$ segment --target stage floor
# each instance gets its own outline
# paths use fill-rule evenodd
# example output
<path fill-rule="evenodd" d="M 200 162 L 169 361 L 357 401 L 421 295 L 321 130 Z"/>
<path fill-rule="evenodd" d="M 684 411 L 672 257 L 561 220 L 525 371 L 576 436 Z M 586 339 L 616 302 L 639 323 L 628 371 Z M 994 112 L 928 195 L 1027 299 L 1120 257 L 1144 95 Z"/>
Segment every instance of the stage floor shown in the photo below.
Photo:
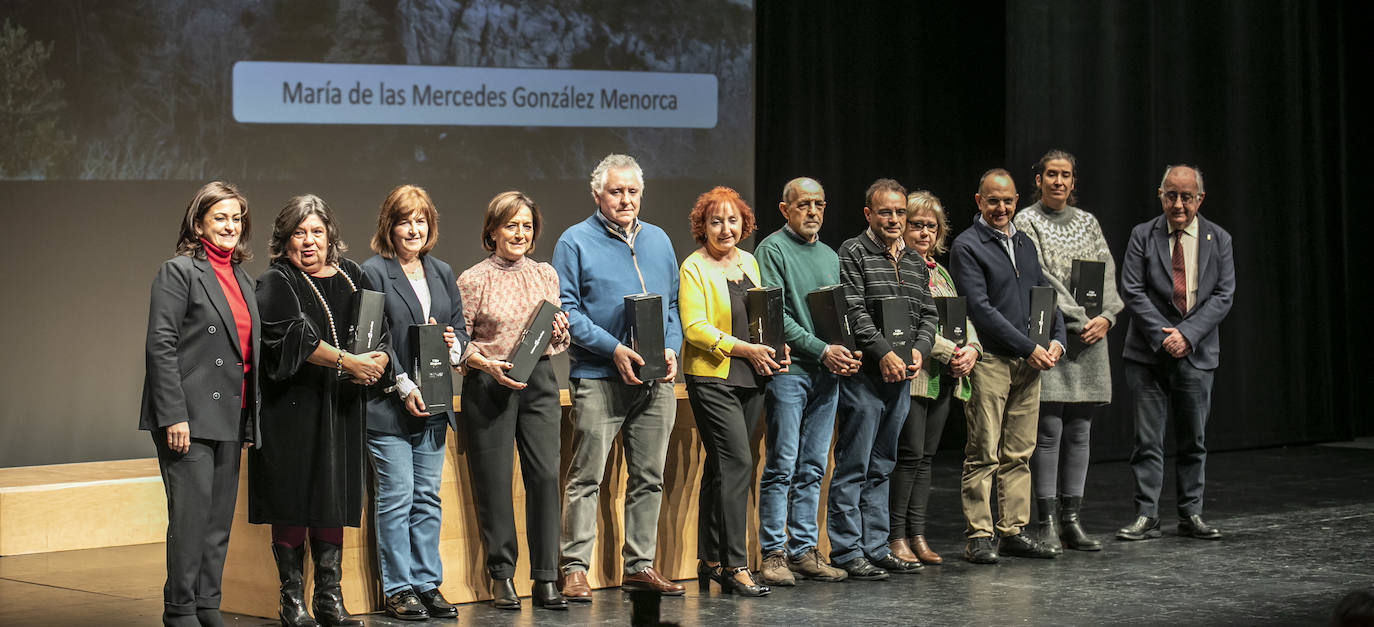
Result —
<path fill-rule="evenodd" d="M 661 619 L 682 624 L 801 625 L 882 624 L 1193 625 L 1327 624 L 1335 602 L 1352 588 L 1374 586 L 1374 441 L 1214 454 L 1209 458 L 1205 516 L 1226 534 L 1220 542 L 1179 538 L 1174 532 L 1173 495 L 1164 497 L 1164 538 L 1129 544 L 1110 539 L 1115 529 L 1133 519 L 1130 472 L 1124 461 L 1092 465 L 1083 516 L 1089 531 L 1108 541 L 1100 553 L 1071 552 L 1053 561 L 1006 558 L 997 566 L 975 566 L 960 559 L 963 523 L 959 511 L 957 453 L 943 452 L 937 459 L 929 538 L 947 562 L 912 575 L 895 575 L 890 582 L 803 583 L 760 599 L 738 599 L 715 591 L 701 595 L 692 581 L 685 599 L 663 599 Z M 163 545 L 145 545 L 0 558 L 0 625 L 151 625 L 160 623 Z M 460 625 L 625 625 L 630 619 L 630 598 L 616 590 L 597 591 L 594 604 L 560 612 L 526 608 L 520 612 L 494 610 L 487 602 L 460 606 Z M 272 625 L 277 621 L 226 615 L 229 625 Z M 414 625 L 373 614 L 365 618 L 368 625 Z"/>

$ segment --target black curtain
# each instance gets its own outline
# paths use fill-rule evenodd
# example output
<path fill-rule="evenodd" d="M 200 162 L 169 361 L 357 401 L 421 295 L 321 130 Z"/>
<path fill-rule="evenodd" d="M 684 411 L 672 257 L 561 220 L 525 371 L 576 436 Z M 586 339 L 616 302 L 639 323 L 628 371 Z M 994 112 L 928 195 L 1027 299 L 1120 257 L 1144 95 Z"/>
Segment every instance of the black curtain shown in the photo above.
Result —
<path fill-rule="evenodd" d="M 1341 439 L 1374 433 L 1374 419 L 1356 409 L 1367 341 L 1355 323 L 1364 317 L 1358 273 L 1369 259 L 1368 218 L 1349 209 L 1363 191 L 1354 180 L 1369 169 L 1364 141 L 1371 137 L 1364 111 L 1347 106 L 1367 75 L 1367 53 L 1357 43 L 1370 23 L 1368 8 L 1293 0 L 1204 2 L 1162 1 L 1147 3 L 1011 1 L 1004 6 L 894 6 L 764 1 L 758 5 L 757 189 L 762 234 L 781 225 L 775 198 L 788 178 L 809 174 L 825 183 L 830 204 L 822 237 L 833 246 L 862 229 L 862 190 L 876 177 L 889 176 L 942 197 L 958 232 L 970 224 L 977 176 L 988 167 L 1005 166 L 1015 174 L 1023 205 L 1029 204 L 1032 164 L 1051 147 L 1077 155 L 1079 206 L 1097 215 L 1119 262 L 1132 226 L 1159 214 L 1155 192 L 1166 163 L 1190 163 L 1203 169 L 1208 195 L 1201 212 L 1233 233 L 1238 282 L 1236 304 L 1222 328 L 1222 363 L 1217 372 L 1208 445 L 1217 450 Z M 1094 429 L 1095 459 L 1121 458 L 1129 454 L 1132 430 L 1128 400 L 1117 361 L 1113 405 L 1103 409 Z M 952 421 L 945 445 L 962 445 L 960 423 Z M 1119 355 L 1125 318 L 1108 338 Z"/>
<path fill-rule="evenodd" d="M 761 236 L 781 226 L 784 221 L 777 208 L 785 182 L 800 175 L 818 179 L 826 189 L 828 206 L 821 236 L 834 248 L 863 229 L 863 194 L 876 178 L 893 177 L 911 189 L 929 189 L 946 203 L 958 224 L 967 226 L 980 172 L 1002 164 L 1005 129 L 1005 46 L 1001 13 L 962 6 L 938 6 L 933 3 L 822 2 L 763 1 L 757 4 L 756 191 Z"/>

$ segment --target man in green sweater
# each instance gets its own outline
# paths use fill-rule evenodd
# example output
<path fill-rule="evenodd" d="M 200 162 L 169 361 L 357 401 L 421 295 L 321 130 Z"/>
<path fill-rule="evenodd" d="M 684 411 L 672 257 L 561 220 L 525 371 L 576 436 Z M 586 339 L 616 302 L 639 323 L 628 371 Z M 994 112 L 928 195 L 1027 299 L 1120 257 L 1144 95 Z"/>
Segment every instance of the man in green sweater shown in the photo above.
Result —
<path fill-rule="evenodd" d="M 818 533 L 817 514 L 821 481 L 825 472 L 835 418 L 839 377 L 858 371 L 859 354 L 817 338 L 806 300 L 809 291 L 840 283 L 838 257 L 833 250 L 818 239 L 826 205 L 823 187 L 811 178 L 796 178 L 786 184 L 779 207 L 788 223 L 762 241 L 755 250 L 763 285 L 783 287 L 785 340 L 792 349 L 792 363 L 787 372 L 775 375 L 766 390 L 766 458 L 759 495 L 760 543 L 764 558 L 762 577 L 764 584 L 775 586 L 795 585 L 795 575 L 819 581 L 843 581 L 848 573 L 829 565 L 817 549 Z"/>

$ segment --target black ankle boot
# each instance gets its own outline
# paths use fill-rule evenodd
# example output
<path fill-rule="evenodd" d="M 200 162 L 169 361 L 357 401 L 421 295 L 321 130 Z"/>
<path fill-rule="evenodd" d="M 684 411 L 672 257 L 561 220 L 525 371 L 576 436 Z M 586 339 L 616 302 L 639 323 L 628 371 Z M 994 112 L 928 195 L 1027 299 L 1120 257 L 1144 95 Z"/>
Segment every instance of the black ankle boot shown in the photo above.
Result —
<path fill-rule="evenodd" d="M 1082 497 L 1070 497 L 1066 496 L 1061 499 L 1060 508 L 1060 515 L 1062 527 L 1059 533 L 1065 547 L 1076 550 L 1085 551 L 1101 551 L 1102 543 L 1098 540 L 1086 534 L 1081 525 L 1079 514 L 1082 501 Z"/>
<path fill-rule="evenodd" d="M 568 610 L 568 602 L 559 592 L 553 581 L 539 581 L 535 580 L 533 584 L 531 597 L 535 606 L 547 609 L 558 610 Z"/>
<path fill-rule="evenodd" d="M 310 542 L 314 568 L 314 579 L 313 610 L 317 620 L 322 627 L 362 627 L 363 622 L 350 616 L 343 604 L 340 584 L 342 573 L 342 554 L 341 547 L 324 541 L 312 538 Z"/>
<path fill-rule="evenodd" d="M 1039 518 L 1039 532 L 1037 540 L 1056 555 L 1063 553 L 1060 538 L 1060 530 L 1058 514 L 1058 505 L 1057 498 L 1036 499 Z"/>
<path fill-rule="evenodd" d="M 512 579 L 508 578 L 492 578 L 490 584 L 490 592 L 493 598 L 493 606 L 498 609 L 515 610 L 521 610 L 521 603 L 517 593 L 514 587 Z"/>
<path fill-rule="evenodd" d="M 293 548 L 283 546 L 274 542 L 271 547 L 281 583 L 279 617 L 284 627 L 319 627 L 317 623 L 306 610 L 304 598 L 303 564 L 305 549 L 304 545 Z"/>

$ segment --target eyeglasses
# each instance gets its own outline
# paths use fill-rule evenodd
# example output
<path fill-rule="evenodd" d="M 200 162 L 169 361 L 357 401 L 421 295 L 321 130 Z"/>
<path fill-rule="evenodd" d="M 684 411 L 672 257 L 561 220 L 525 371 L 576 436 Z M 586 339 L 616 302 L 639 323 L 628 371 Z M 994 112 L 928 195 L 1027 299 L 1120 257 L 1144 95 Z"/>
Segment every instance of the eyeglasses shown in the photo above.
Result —
<path fill-rule="evenodd" d="M 926 222 L 912 221 L 908 223 L 908 227 L 911 231 L 915 232 L 923 230 L 934 232 L 938 231 L 938 224 L 934 222 Z"/>
<path fill-rule="evenodd" d="M 1184 205 L 1189 205 L 1201 198 L 1201 194 L 1195 194 L 1187 192 L 1167 191 L 1162 196 L 1168 203 L 1173 204 L 1181 200 Z"/>

